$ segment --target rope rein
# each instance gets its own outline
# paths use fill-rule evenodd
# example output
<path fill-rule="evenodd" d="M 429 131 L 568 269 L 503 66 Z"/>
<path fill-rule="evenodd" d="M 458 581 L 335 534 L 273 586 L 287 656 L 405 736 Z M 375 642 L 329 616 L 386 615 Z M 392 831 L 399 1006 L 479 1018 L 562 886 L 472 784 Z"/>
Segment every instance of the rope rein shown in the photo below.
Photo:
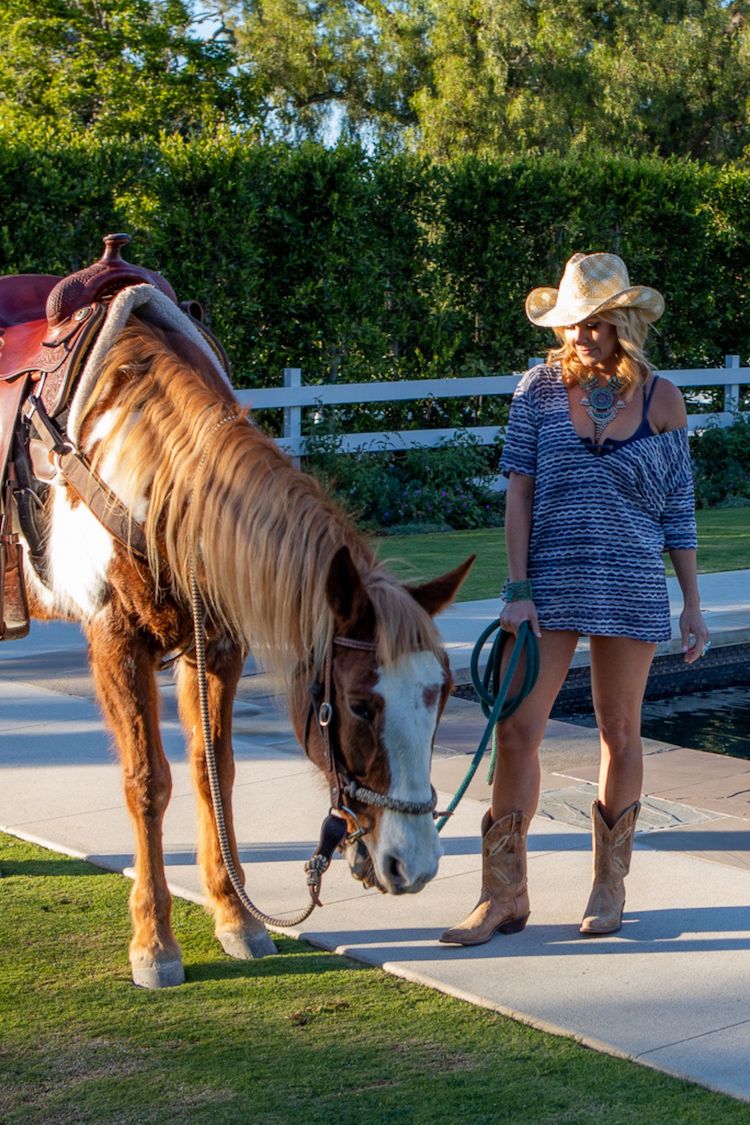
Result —
<path fill-rule="evenodd" d="M 229 880 L 242 906 L 257 922 L 273 928 L 297 926 L 308 918 L 319 901 L 320 878 L 328 865 L 317 864 L 311 859 L 308 870 L 308 883 L 312 900 L 304 909 L 290 917 L 282 919 L 269 915 L 257 908 L 248 896 L 232 855 L 227 832 L 210 719 L 206 671 L 204 608 L 196 576 L 195 556 L 190 559 L 190 590 L 195 642 L 195 652 L 202 733 L 206 765 L 220 851 Z M 211 435 L 224 425 L 237 420 L 241 415 L 236 411 L 222 416 L 210 430 Z M 210 449 L 207 441 L 195 476 L 199 479 Z"/>
<path fill-rule="evenodd" d="M 295 915 L 282 919 L 267 914 L 257 908 L 248 896 L 232 856 L 227 833 L 210 721 L 206 674 L 204 612 L 194 568 L 191 564 L 191 596 L 195 635 L 195 652 L 198 680 L 200 713 L 206 764 L 220 850 L 223 862 L 234 891 L 246 911 L 257 921 L 272 928 L 296 926 L 308 918 L 316 906 L 315 897 L 311 897 L 310 903 Z M 309 884 L 314 872 L 310 872 L 307 879 Z"/>

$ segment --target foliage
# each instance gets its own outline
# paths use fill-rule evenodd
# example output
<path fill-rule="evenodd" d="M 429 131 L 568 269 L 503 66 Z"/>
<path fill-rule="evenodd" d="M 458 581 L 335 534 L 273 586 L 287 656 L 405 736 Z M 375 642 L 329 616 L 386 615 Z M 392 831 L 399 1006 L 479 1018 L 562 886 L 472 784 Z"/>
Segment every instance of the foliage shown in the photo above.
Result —
<path fill-rule="evenodd" d="M 341 453 L 341 438 L 335 433 L 316 434 L 314 430 L 308 438 L 307 467 L 323 479 L 342 503 L 355 513 L 362 524 L 380 529 L 408 526 L 415 528 L 475 528 L 498 525 L 504 509 L 503 496 L 490 488 L 496 469 L 497 454 L 480 445 L 469 433 L 458 434 L 454 439 L 441 441 L 434 449 L 413 448 L 396 452 L 392 451 Z"/>
<path fill-rule="evenodd" d="M 592 5 L 586 0 L 434 0 L 430 75 L 415 96 L 421 150 L 442 159 L 468 153 L 482 156 L 585 152 L 638 155 L 685 156 L 721 163 L 740 157 L 750 141 L 750 121 L 745 107 L 750 89 L 750 65 L 745 3 L 720 0 L 661 0 L 657 4 L 632 1 L 615 5 Z"/>
<path fill-rule="evenodd" d="M 30 129 L 0 119 L 0 272 L 70 272 L 97 257 L 106 230 L 127 230 L 134 236 L 129 258 L 166 274 L 182 298 L 195 297 L 203 303 L 209 323 L 228 346 L 238 386 L 278 385 L 283 367 L 303 367 L 304 382 L 376 380 L 508 372 L 525 368 L 529 357 L 542 354 L 553 338 L 527 323 L 524 296 L 534 285 L 557 282 L 567 257 L 576 250 L 612 250 L 624 255 L 634 281 L 655 285 L 666 294 L 667 311 L 650 340 L 651 355 L 661 368 L 720 366 L 726 353 L 750 355 L 750 173 L 733 167 L 719 171 L 683 161 L 528 158 L 511 161 L 467 158 L 442 166 L 406 154 L 380 159 L 350 145 L 330 150 L 309 143 L 298 147 L 249 145 L 230 129 L 186 139 L 177 136 L 124 143 L 85 132 L 66 140 L 41 123 Z M 446 406 L 425 401 L 412 407 L 381 408 L 372 429 L 394 429 L 412 412 L 415 422 L 428 417 L 431 425 L 500 424 L 488 403 Z M 340 416 L 351 425 L 359 410 Z"/>
<path fill-rule="evenodd" d="M 602 6 L 583 0 L 381 0 L 216 0 L 208 9 L 191 0 L 0 0 L 0 112 L 18 124 L 47 123 L 68 137 L 84 128 L 103 137 L 137 139 L 175 133 L 186 136 L 227 126 L 246 140 L 359 140 L 369 146 L 415 152 L 443 161 L 460 156 L 581 155 L 681 156 L 719 164 L 743 158 L 750 143 L 750 38 L 745 0 L 635 0 Z"/>
<path fill-rule="evenodd" d="M 750 505 L 750 419 L 739 415 L 731 425 L 727 427 L 711 425 L 704 429 L 692 442 L 692 455 L 696 493 L 696 501 L 700 507 L 729 506 L 744 502 Z"/>
<path fill-rule="evenodd" d="M 128 938 L 127 879 L 2 835 L 0 842 L 3 906 L 0 916 L 0 1117 L 5 1124 L 190 1122 L 194 1125 L 228 1125 L 248 1121 L 279 1125 L 297 1120 L 313 1125 L 339 1120 L 355 1125 L 388 1122 L 462 1121 L 470 1125 L 497 1119 L 496 1105 L 502 1105 L 503 1119 L 536 1123 L 565 1120 L 588 1123 L 600 1119 L 604 1091 L 610 1121 L 738 1124 L 747 1119 L 747 1107 L 738 1101 L 623 1059 L 591 1051 L 569 1038 L 546 1034 L 492 1012 L 284 937 L 276 940 L 281 954 L 256 961 L 234 961 L 223 957 L 213 936 L 211 920 L 196 904 L 175 900 L 175 924 L 185 959 L 187 984 L 157 993 L 131 987 L 125 953 Z"/>
<path fill-rule="evenodd" d="M 221 33 L 206 39 L 191 28 L 192 14 L 187 0 L 109 0 L 105 5 L 93 0 L 0 0 L 0 116 L 19 124 L 50 124 L 58 135 L 72 135 L 83 128 L 104 138 L 157 137 L 162 131 L 188 135 L 224 122 L 251 127 L 257 118 L 257 100 L 249 76 L 234 69 L 236 61 L 232 46 Z"/>
<path fill-rule="evenodd" d="M 324 139 L 327 133 L 338 130 L 340 139 L 377 138 L 381 141 L 398 141 L 404 127 L 417 123 L 412 99 L 428 68 L 430 15 L 427 0 L 413 0 L 389 6 L 377 1 L 358 5 L 347 0 L 330 0 L 322 5 L 311 0 L 244 0 L 240 4 L 225 3 L 226 22 L 233 29 L 239 63 L 252 67 L 263 99 L 264 125 L 288 139 Z"/>

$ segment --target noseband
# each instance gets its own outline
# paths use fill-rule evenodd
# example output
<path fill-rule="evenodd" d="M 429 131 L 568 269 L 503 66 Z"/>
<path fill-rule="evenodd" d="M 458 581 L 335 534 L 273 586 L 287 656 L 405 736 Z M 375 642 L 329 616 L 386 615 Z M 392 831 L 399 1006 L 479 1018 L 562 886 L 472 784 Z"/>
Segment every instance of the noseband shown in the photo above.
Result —
<path fill-rule="evenodd" d="M 365 834 L 367 830 L 361 826 L 355 813 L 343 801 L 344 797 L 365 805 L 409 815 L 434 814 L 437 804 L 437 794 L 432 786 L 429 801 L 414 802 L 378 792 L 362 785 L 345 774 L 341 764 L 341 754 L 331 737 L 331 724 L 334 712 L 332 672 L 334 646 L 368 652 L 376 652 L 376 643 L 336 635 L 325 656 L 323 683 L 315 682 L 311 685 L 311 702 L 305 730 L 304 748 L 309 757 L 308 743 L 312 716 L 316 718 L 324 749 L 324 769 L 328 777 L 331 794 L 331 810 L 343 812 L 352 819 L 357 826 L 356 830 L 347 837 L 346 842 L 351 843 Z"/>

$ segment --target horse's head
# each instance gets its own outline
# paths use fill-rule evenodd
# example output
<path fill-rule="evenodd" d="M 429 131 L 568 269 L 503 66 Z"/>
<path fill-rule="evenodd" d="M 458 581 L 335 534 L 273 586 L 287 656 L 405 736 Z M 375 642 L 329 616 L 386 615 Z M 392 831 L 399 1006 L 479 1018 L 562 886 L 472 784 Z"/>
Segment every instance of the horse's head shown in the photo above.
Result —
<path fill-rule="evenodd" d="M 346 547 L 334 556 L 327 581 L 327 598 L 334 617 L 334 639 L 315 683 L 301 668 L 292 697 L 292 715 L 299 738 L 311 760 L 325 773 L 331 787 L 332 802 L 346 817 L 351 841 L 347 851 L 353 876 L 392 894 L 416 893 L 436 874 L 441 849 L 433 818 L 435 799 L 429 777 L 435 730 L 453 683 L 447 657 L 438 644 L 408 649 L 386 663 L 378 655 L 378 614 Z M 473 557 L 454 571 L 421 586 L 398 588 L 400 604 L 394 611 L 403 614 L 405 607 L 425 624 L 424 636 L 435 635 L 429 619 L 450 603 L 473 563 Z"/>

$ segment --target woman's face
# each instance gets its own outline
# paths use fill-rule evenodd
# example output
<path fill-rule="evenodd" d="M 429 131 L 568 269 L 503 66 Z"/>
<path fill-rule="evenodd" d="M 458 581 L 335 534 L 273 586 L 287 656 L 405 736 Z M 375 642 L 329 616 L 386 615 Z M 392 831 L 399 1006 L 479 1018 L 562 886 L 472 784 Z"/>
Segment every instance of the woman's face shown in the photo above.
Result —
<path fill-rule="evenodd" d="M 573 347 L 579 360 L 583 365 L 592 369 L 614 369 L 612 361 L 618 348 L 618 336 L 614 325 L 601 319 L 592 318 L 564 329 L 565 341 Z"/>

